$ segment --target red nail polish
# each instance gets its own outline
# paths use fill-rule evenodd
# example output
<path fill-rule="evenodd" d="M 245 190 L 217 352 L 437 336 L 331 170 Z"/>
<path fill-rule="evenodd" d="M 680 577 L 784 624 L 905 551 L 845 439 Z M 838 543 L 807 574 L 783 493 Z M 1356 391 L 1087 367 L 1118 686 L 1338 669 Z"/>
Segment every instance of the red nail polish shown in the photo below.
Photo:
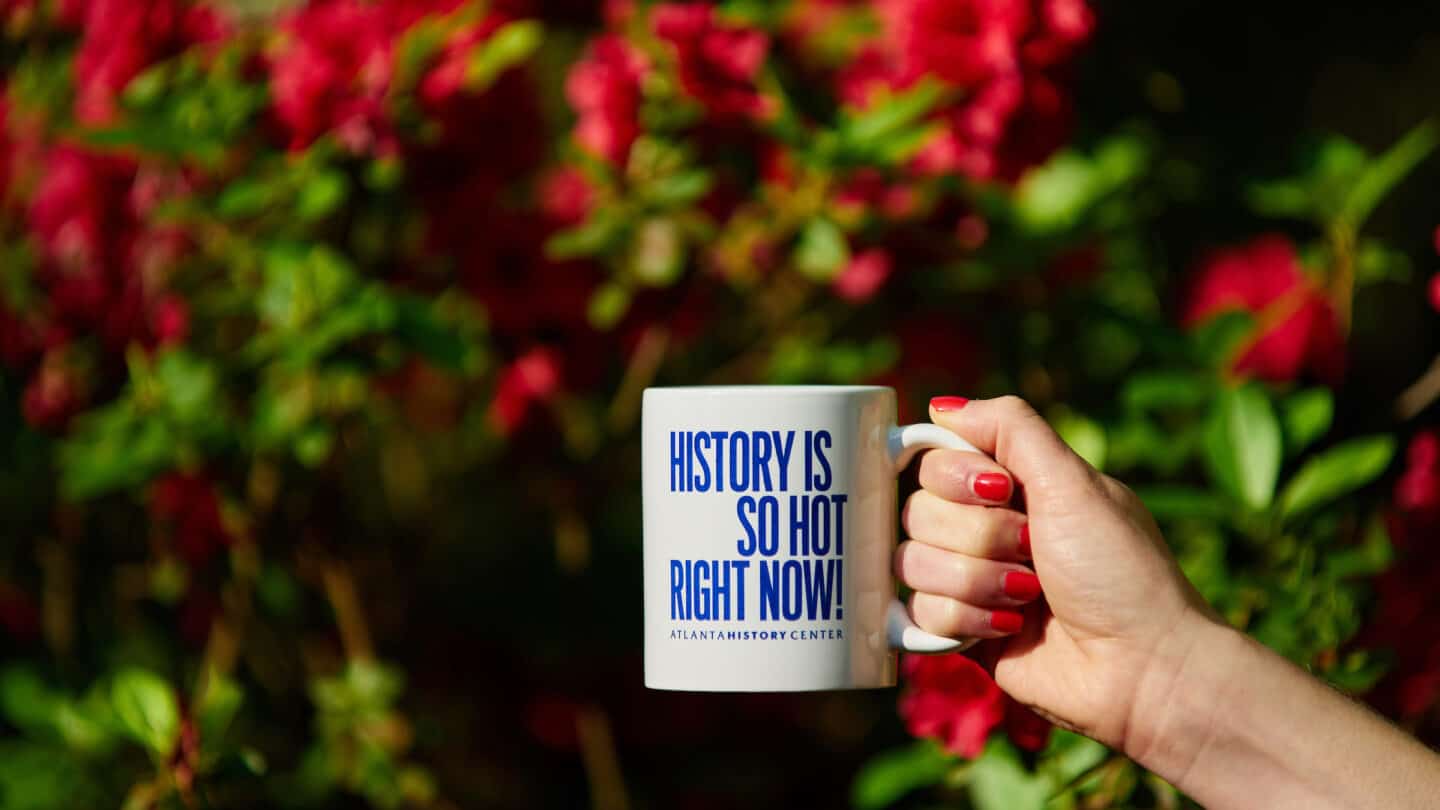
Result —
<path fill-rule="evenodd" d="M 1017 633 L 1023 628 L 1023 616 L 1020 612 L 1004 610 L 998 610 L 991 613 L 990 624 L 993 629 L 1005 633 Z"/>
<path fill-rule="evenodd" d="M 939 412 L 944 412 L 957 411 L 964 407 L 969 402 L 968 398 L 956 396 L 942 396 L 933 398 L 930 402 L 930 407 Z"/>
<path fill-rule="evenodd" d="M 1019 531 L 1019 551 L 1022 556 L 1027 557 L 1031 556 L 1031 549 L 1030 532 L 1028 523 L 1022 525 Z"/>
<path fill-rule="evenodd" d="M 1024 601 L 1029 601 L 1038 597 L 1041 593 L 1041 585 L 1037 576 L 1029 572 L 1011 571 L 1004 574 L 1002 581 L 1002 591 L 1009 597 Z"/>
<path fill-rule="evenodd" d="M 1012 486 L 1010 478 L 1006 475 L 1001 473 L 984 473 L 975 477 L 972 485 L 972 489 L 975 495 L 986 500 L 1000 502 L 1008 501 L 1010 497 Z"/>

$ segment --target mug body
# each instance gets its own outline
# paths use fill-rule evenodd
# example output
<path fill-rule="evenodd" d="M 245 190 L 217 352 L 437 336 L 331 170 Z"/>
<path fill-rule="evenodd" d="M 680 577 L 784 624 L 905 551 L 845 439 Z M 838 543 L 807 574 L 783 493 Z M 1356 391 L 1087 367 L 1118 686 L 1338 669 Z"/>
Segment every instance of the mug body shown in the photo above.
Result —
<path fill-rule="evenodd" d="M 755 692 L 887 687 L 895 684 L 895 657 L 886 640 L 886 612 L 894 594 L 890 560 L 896 537 L 896 486 L 886 440 L 896 418 L 896 392 L 879 386 L 719 386 L 646 389 L 643 403 L 642 454 L 644 545 L 645 685 L 672 690 Z"/>

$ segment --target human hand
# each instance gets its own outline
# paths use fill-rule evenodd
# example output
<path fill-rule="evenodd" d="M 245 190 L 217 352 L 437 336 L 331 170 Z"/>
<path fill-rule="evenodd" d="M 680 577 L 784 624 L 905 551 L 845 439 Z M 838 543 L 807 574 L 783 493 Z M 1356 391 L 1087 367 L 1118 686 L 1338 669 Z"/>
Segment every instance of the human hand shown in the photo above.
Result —
<path fill-rule="evenodd" d="M 996 682 L 1011 696 L 1059 724 L 1131 753 L 1152 745 L 1163 716 L 1150 704 L 1163 703 L 1189 656 L 1216 625 L 1201 597 L 1184 577 L 1145 507 L 1126 486 L 1100 473 L 1074 453 L 1037 413 L 1017 397 L 971 401 L 943 396 L 931 401 L 931 418 L 994 457 L 945 449 L 926 452 L 919 469 L 921 488 L 907 501 L 902 521 L 910 539 L 895 551 L 895 573 L 915 591 L 909 608 L 916 623 L 935 634 L 998 639 L 976 648 L 981 657 L 993 660 Z M 1031 559 L 1035 575 L 1022 563 Z"/>

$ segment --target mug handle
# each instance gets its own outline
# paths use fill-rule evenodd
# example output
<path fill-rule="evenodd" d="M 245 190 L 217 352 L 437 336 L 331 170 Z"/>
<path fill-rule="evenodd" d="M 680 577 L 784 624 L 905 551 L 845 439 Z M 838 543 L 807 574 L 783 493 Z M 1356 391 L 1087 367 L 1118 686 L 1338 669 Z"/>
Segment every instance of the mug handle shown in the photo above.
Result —
<path fill-rule="evenodd" d="M 980 452 L 975 446 L 947 429 L 931 423 L 919 423 L 910 425 L 891 427 L 888 436 L 887 449 L 894 473 L 898 475 L 909 463 L 917 452 L 924 449 L 945 449 Z M 893 598 L 887 612 L 887 641 L 892 648 L 915 653 L 942 653 L 963 651 L 978 642 L 977 638 L 956 639 L 929 633 L 915 624 L 903 603 L 897 598 Z"/>

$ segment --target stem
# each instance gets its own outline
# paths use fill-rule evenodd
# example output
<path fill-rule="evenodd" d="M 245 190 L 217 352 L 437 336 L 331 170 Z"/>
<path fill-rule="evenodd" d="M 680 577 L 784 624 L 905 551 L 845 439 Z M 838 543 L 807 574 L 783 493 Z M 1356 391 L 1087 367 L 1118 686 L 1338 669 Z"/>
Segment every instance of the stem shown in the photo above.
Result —
<path fill-rule="evenodd" d="M 615 396 L 611 403 L 607 417 L 610 428 L 619 434 L 633 424 L 638 413 L 643 391 L 654 379 L 662 362 L 669 343 L 669 330 L 664 327 L 646 328 L 633 352 Z"/>
<path fill-rule="evenodd" d="M 1124 755 L 1114 754 L 1077 775 L 1056 791 L 1054 795 L 1059 795 L 1067 792 L 1076 790 L 1086 782 L 1097 775 L 1115 766 L 1115 761 L 1125 759 Z"/>
<path fill-rule="evenodd" d="M 1356 231 L 1348 221 L 1342 218 L 1328 229 L 1332 252 L 1334 256 L 1334 264 L 1329 283 L 1329 297 L 1342 333 L 1348 335 L 1351 324 L 1353 304 L 1355 276 Z"/>
<path fill-rule="evenodd" d="M 342 642 L 348 659 L 352 661 L 368 661 L 374 659 L 373 647 L 356 586 L 348 566 L 344 561 L 331 559 L 323 564 L 322 575 L 325 592 L 335 614 Z"/>
<path fill-rule="evenodd" d="M 1413 128 L 1383 154 L 1370 163 L 1351 190 L 1340 211 L 1339 219 L 1357 233 L 1374 208 L 1389 190 L 1406 176 L 1440 144 L 1440 126 L 1435 118 L 1427 118 Z"/>
<path fill-rule="evenodd" d="M 1440 356 L 1438 354 L 1426 371 L 1397 397 L 1395 408 L 1398 416 L 1405 421 L 1413 418 L 1430 406 L 1440 395 Z"/>
<path fill-rule="evenodd" d="M 594 810 L 626 810 L 629 806 L 628 798 L 619 767 L 618 757 L 607 718 L 602 709 L 588 705 L 579 711 L 576 718 L 577 730 L 583 763 L 591 793 L 591 805 Z"/>

